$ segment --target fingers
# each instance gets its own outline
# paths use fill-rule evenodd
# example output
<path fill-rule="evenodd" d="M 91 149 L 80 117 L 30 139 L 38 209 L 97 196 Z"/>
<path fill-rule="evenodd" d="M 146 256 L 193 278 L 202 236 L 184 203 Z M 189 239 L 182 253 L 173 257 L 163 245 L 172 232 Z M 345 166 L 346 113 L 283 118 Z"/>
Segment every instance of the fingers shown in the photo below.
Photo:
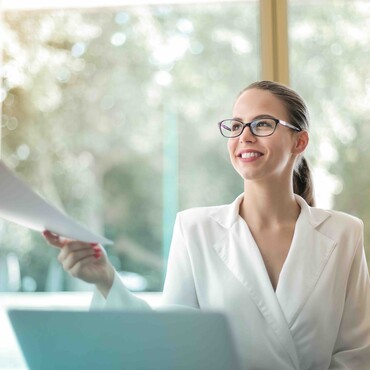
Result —
<path fill-rule="evenodd" d="M 59 262 L 63 265 L 63 268 L 67 271 L 68 271 L 73 268 L 73 266 L 85 259 L 91 257 L 95 257 L 95 260 L 99 256 L 100 258 L 100 252 L 90 246 L 90 247 L 74 250 L 69 251 L 68 248 L 72 245 L 68 245 L 68 247 L 64 248 L 60 253 L 58 257 Z"/>
<path fill-rule="evenodd" d="M 68 243 L 68 239 L 63 239 L 58 235 L 51 232 L 47 230 L 46 230 L 42 233 L 48 243 L 59 248 L 63 248 L 66 243 Z"/>
<path fill-rule="evenodd" d="M 70 242 L 65 245 L 59 254 L 58 257 L 59 262 L 61 263 L 65 271 L 69 272 L 72 276 L 80 278 L 87 281 L 88 277 L 86 275 L 86 271 L 84 274 L 83 269 L 86 265 L 90 265 L 98 263 L 102 263 L 106 260 L 102 256 L 104 253 L 100 246 L 77 242 Z"/>
<path fill-rule="evenodd" d="M 68 271 L 73 277 L 82 278 L 81 273 L 85 266 L 91 265 L 97 262 L 97 257 L 94 256 L 90 256 L 83 258 L 70 267 Z"/>
<path fill-rule="evenodd" d="M 97 243 L 88 243 L 62 238 L 58 235 L 46 230 L 42 233 L 48 243 L 61 249 L 57 258 L 63 267 L 64 270 L 68 272 L 74 277 L 80 278 L 88 282 L 95 282 L 91 280 L 92 272 L 96 269 L 86 269 L 85 267 L 90 265 L 107 263 L 107 259 L 103 255 L 105 256 L 105 250 Z"/>
<path fill-rule="evenodd" d="M 91 243 L 76 241 L 65 238 L 60 237 L 59 235 L 53 233 L 48 230 L 46 230 L 42 233 L 48 243 L 59 248 L 64 248 L 66 245 L 70 251 L 81 249 L 85 247 L 86 247 L 90 248 L 98 245 L 98 243 Z"/>

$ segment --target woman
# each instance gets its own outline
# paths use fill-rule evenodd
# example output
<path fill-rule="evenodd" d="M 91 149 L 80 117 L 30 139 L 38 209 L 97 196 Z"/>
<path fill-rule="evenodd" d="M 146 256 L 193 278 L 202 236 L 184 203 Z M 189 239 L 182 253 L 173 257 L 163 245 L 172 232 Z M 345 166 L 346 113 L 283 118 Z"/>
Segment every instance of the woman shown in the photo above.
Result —
<path fill-rule="evenodd" d="M 219 122 L 220 132 L 228 138 L 228 149 L 232 165 L 244 180 L 244 193 L 229 205 L 191 209 L 177 214 L 163 295 L 164 305 L 178 305 L 203 309 L 220 309 L 227 314 L 237 340 L 238 349 L 248 369 L 300 370 L 342 369 L 361 370 L 370 369 L 370 285 L 363 245 L 363 223 L 358 219 L 343 213 L 315 208 L 309 169 L 303 155 L 309 141 L 308 128 L 308 112 L 302 99 L 290 88 L 274 82 L 262 81 L 248 86 L 239 96 L 233 108 L 233 118 Z M 74 241 L 65 241 L 46 231 L 45 236 L 50 243 L 61 248 L 59 259 L 65 269 L 74 276 L 96 285 L 92 307 L 125 308 L 150 308 L 145 302 L 133 296 L 123 285 L 100 247 Z"/>

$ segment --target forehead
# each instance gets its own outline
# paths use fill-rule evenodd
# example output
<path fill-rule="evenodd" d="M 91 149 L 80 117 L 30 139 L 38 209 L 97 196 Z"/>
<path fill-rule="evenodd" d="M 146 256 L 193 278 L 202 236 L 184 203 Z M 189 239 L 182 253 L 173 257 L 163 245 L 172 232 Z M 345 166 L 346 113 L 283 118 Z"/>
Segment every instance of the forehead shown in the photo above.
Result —
<path fill-rule="evenodd" d="M 263 114 L 267 114 L 279 119 L 285 120 L 289 120 L 287 111 L 283 102 L 269 91 L 257 89 L 250 89 L 245 91 L 239 96 L 234 105 L 233 110 L 233 117 L 237 117 L 241 118 L 245 121 L 250 121 L 255 117 Z"/>

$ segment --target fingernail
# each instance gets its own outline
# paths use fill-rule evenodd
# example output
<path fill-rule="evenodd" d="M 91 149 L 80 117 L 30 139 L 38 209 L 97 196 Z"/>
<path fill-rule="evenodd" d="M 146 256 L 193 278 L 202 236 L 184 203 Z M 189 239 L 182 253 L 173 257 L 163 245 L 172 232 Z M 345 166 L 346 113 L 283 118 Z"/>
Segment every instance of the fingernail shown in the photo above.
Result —
<path fill-rule="evenodd" d="M 93 247 L 98 245 L 98 243 L 90 243 L 91 247 L 92 245 Z"/>
<path fill-rule="evenodd" d="M 96 246 L 92 248 L 94 249 L 92 250 L 97 251 L 101 251 L 100 247 Z"/>
<path fill-rule="evenodd" d="M 95 253 L 94 256 L 97 260 L 101 255 L 100 253 Z"/>

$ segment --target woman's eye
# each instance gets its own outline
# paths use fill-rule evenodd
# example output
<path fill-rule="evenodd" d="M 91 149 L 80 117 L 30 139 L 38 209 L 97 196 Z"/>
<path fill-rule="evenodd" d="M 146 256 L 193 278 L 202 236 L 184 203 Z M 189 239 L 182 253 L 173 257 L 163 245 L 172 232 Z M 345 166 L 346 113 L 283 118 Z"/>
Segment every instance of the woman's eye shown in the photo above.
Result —
<path fill-rule="evenodd" d="M 241 126 L 242 125 L 238 122 L 234 123 L 231 125 L 231 131 L 236 131 L 240 130 Z"/>
<path fill-rule="evenodd" d="M 259 128 L 269 128 L 273 127 L 273 123 L 269 120 L 260 120 L 262 121 L 257 121 L 256 123 L 256 127 Z"/>

